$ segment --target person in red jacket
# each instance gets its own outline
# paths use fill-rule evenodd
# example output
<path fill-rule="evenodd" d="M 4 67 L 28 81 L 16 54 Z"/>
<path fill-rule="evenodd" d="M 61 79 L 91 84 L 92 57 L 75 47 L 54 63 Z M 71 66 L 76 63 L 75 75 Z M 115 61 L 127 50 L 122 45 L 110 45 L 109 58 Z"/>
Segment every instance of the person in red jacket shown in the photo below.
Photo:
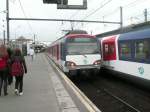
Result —
<path fill-rule="evenodd" d="M 14 75 L 16 80 L 15 85 L 15 92 L 16 94 L 21 96 L 22 94 L 23 96 L 23 79 L 24 73 L 27 73 L 27 69 L 24 57 L 21 52 L 21 50 L 17 48 L 16 50 L 15 48 L 14 54 L 11 59 L 12 61 L 11 70 L 11 74 L 13 77 Z"/>
<path fill-rule="evenodd" d="M 7 74 L 6 70 L 7 72 L 7 67 L 8 55 L 6 47 L 4 45 L 0 45 L 0 95 L 1 97 L 2 86 L 4 89 L 4 94 L 5 96 L 8 95 L 7 90 Z"/>

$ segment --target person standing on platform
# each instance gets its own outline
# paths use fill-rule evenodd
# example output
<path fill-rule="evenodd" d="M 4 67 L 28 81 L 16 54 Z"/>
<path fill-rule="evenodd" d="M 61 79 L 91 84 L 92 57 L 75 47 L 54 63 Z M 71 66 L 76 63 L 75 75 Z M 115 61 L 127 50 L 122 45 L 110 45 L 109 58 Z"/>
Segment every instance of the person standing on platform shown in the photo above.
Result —
<path fill-rule="evenodd" d="M 34 50 L 31 46 L 29 53 L 31 57 L 31 58 L 33 62 L 35 52 L 34 51 Z"/>
<path fill-rule="evenodd" d="M 2 86 L 4 89 L 4 96 L 8 95 L 7 90 L 7 71 L 8 63 L 7 65 L 8 59 L 8 55 L 6 47 L 4 45 L 0 45 L 0 95 L 1 97 Z"/>
<path fill-rule="evenodd" d="M 26 64 L 24 57 L 21 52 L 21 50 L 17 48 L 16 50 L 15 48 L 14 54 L 11 59 L 11 64 L 12 62 L 11 69 L 11 74 L 13 77 L 14 75 L 16 80 L 15 85 L 15 94 L 17 95 L 21 95 L 19 96 L 23 95 L 23 81 L 24 73 L 27 73 L 27 69 Z"/>
<path fill-rule="evenodd" d="M 8 79 L 8 85 L 11 85 L 13 82 L 13 76 L 11 74 L 11 59 L 13 52 L 11 48 L 9 46 L 7 49 L 8 55 L 8 59 L 9 57 L 8 62 L 8 67 L 7 71 Z"/>

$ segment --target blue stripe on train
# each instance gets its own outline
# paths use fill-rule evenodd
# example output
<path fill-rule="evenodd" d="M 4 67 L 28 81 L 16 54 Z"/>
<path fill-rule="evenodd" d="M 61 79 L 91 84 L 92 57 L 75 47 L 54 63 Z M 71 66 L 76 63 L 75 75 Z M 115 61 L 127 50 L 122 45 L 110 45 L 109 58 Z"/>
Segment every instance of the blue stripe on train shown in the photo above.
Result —
<path fill-rule="evenodd" d="M 133 32 L 129 32 L 127 33 L 121 34 L 118 40 L 121 41 L 125 40 L 123 41 L 128 40 L 132 40 L 145 39 L 150 38 L 150 28 L 142 30 L 137 31 L 139 30 Z"/>

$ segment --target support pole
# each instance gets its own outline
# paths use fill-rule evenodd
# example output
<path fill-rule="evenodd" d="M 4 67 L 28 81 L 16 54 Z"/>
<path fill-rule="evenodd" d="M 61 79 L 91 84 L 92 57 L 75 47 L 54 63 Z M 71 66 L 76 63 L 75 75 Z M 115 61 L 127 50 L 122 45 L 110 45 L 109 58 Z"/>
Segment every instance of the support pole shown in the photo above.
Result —
<path fill-rule="evenodd" d="M 35 41 L 36 35 L 34 33 L 34 39 L 33 40 L 35 45 Z"/>
<path fill-rule="evenodd" d="M 120 8 L 120 26 L 122 29 L 123 25 L 123 11 L 121 6 Z"/>
<path fill-rule="evenodd" d="M 4 46 L 5 44 L 5 30 L 3 30 L 3 36 Z"/>
<path fill-rule="evenodd" d="M 146 10 L 145 8 L 144 13 L 145 22 L 147 22 L 147 8 Z"/>
<path fill-rule="evenodd" d="M 9 31 L 9 0 L 6 0 L 6 17 L 7 29 L 7 44 L 9 44 L 9 38 L 10 40 L 9 36 L 10 38 Z"/>
<path fill-rule="evenodd" d="M 74 30 L 74 23 L 73 22 L 69 22 L 71 23 L 71 30 Z"/>

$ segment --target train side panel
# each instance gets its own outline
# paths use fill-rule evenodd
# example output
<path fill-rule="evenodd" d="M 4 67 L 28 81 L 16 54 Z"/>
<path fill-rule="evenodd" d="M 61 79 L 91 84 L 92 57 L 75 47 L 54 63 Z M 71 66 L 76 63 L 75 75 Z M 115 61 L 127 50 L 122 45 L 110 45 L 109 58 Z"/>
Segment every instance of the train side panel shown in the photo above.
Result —
<path fill-rule="evenodd" d="M 110 66 L 106 68 L 116 71 L 130 75 L 142 78 L 150 80 L 150 73 L 149 75 L 150 71 L 150 65 L 148 64 L 144 64 L 135 62 L 131 62 L 118 60 L 116 61 L 110 61 L 109 64 Z"/>
<path fill-rule="evenodd" d="M 116 60 L 110 59 L 112 60 L 103 60 L 103 66 L 107 68 L 108 69 L 120 72 L 129 75 L 137 77 L 144 79 L 150 80 L 150 43 L 150 29 L 144 29 L 146 30 L 141 30 L 127 33 L 119 35 L 118 39 L 117 37 L 116 40 L 116 48 L 117 48 L 116 52 L 117 56 Z M 106 43 L 103 40 L 107 41 L 108 40 L 109 42 L 108 36 L 107 38 L 102 39 L 102 44 Z M 103 50 L 104 55 L 105 55 L 105 51 Z"/>

